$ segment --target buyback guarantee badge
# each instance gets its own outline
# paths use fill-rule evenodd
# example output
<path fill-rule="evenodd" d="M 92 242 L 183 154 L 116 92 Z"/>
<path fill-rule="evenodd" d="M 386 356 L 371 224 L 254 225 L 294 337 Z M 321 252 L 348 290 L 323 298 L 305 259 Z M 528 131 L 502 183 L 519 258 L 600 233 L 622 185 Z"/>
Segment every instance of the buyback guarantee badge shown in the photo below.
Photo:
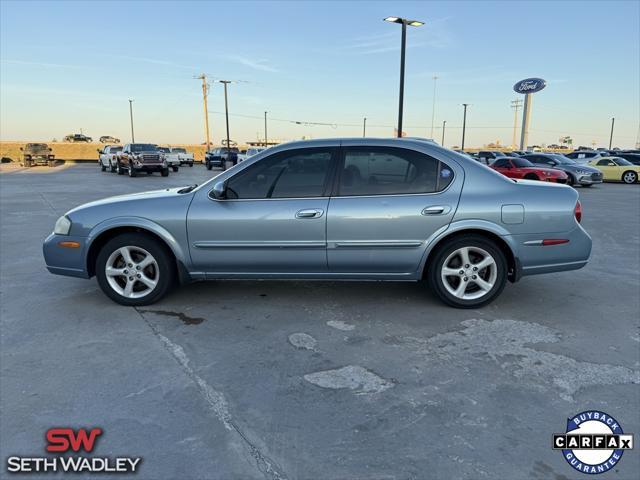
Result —
<path fill-rule="evenodd" d="M 622 427 L 617 420 L 606 413 L 599 411 L 591 410 L 582 412 L 567 420 L 566 433 L 553 434 L 553 449 L 562 451 L 562 455 L 572 468 L 586 474 L 597 474 L 609 471 L 619 462 L 625 450 L 631 450 L 633 446 L 633 434 L 624 434 Z"/>

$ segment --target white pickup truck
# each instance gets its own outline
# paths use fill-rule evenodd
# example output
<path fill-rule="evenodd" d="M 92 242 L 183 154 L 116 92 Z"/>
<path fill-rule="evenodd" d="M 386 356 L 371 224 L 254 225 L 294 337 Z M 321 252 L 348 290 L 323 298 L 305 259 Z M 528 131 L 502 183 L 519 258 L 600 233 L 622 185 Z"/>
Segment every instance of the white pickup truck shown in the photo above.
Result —
<path fill-rule="evenodd" d="M 177 154 L 179 161 L 179 165 L 188 165 L 189 167 L 193 167 L 194 161 L 194 157 L 193 153 L 187 152 L 185 148 L 177 147 L 171 147 L 171 154 Z"/>
<path fill-rule="evenodd" d="M 108 168 L 110 172 L 115 172 L 117 167 L 117 163 L 116 154 L 122 151 L 123 147 L 121 146 L 116 146 L 110 145 L 98 150 L 99 156 L 99 166 L 104 173 Z"/>
<path fill-rule="evenodd" d="M 261 152 L 267 148 L 265 147 L 250 147 L 245 151 L 241 151 L 238 156 L 238 162 L 244 161 L 245 160 Z"/>
<path fill-rule="evenodd" d="M 180 165 L 180 160 L 177 152 L 174 152 L 172 148 L 168 147 L 158 147 L 158 150 L 164 153 L 164 156 L 168 165 L 172 170 L 173 172 L 177 172 Z"/>

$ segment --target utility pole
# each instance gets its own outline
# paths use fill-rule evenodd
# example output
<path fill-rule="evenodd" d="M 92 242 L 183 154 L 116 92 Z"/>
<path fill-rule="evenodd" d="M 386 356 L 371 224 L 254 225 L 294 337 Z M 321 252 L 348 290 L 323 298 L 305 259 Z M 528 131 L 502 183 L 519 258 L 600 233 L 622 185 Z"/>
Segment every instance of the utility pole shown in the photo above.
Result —
<path fill-rule="evenodd" d="M 210 147 L 210 139 L 208 117 L 208 108 L 207 104 L 208 90 L 209 86 L 206 80 L 206 76 L 204 73 L 194 78 L 203 80 L 202 81 L 203 100 L 204 106 L 205 132 L 206 142 L 206 146 L 205 151 L 209 151 Z"/>
<path fill-rule="evenodd" d="M 264 114 L 264 141 L 265 149 L 268 145 L 268 141 L 267 128 L 267 111 L 265 111 Z"/>
<path fill-rule="evenodd" d="M 609 144 L 609 149 L 613 148 L 612 147 L 613 131 L 614 131 L 615 117 L 612 117 L 611 122 L 611 128 Z"/>
<path fill-rule="evenodd" d="M 442 137 L 441 144 L 444 148 L 445 137 L 445 134 L 446 120 L 444 120 L 442 126 Z"/>
<path fill-rule="evenodd" d="M 367 119 L 368 118 L 364 117 L 363 122 L 363 137 L 366 137 L 366 123 Z"/>
<path fill-rule="evenodd" d="M 130 111 L 130 117 L 131 135 L 131 139 L 132 143 L 135 143 L 134 130 L 133 118 L 132 107 L 133 100 L 131 99 L 129 99 Z"/>
<path fill-rule="evenodd" d="M 462 135 L 461 150 L 464 151 L 465 140 L 466 124 L 467 108 L 470 104 L 465 103 L 461 105 L 463 105 L 464 109 L 463 124 Z"/>
<path fill-rule="evenodd" d="M 511 108 L 514 109 L 514 121 L 512 141 L 512 148 L 516 148 L 517 121 L 518 111 L 522 105 L 522 101 L 521 99 L 517 99 L 512 101 L 511 102 Z"/>
<path fill-rule="evenodd" d="M 226 154 L 227 161 L 229 157 L 230 147 L 229 122 L 228 107 L 227 85 L 232 81 L 224 80 L 220 80 L 218 81 L 224 85 L 225 111 L 226 123 L 226 138 L 227 142 L 226 146 L 227 148 Z M 226 170 L 226 165 L 225 168 Z"/>
<path fill-rule="evenodd" d="M 438 76 L 434 75 L 433 78 L 434 83 L 433 84 L 433 95 L 432 112 L 431 127 L 431 131 L 430 138 L 433 139 L 434 133 L 434 122 L 435 116 L 436 94 L 436 82 L 438 78 Z"/>

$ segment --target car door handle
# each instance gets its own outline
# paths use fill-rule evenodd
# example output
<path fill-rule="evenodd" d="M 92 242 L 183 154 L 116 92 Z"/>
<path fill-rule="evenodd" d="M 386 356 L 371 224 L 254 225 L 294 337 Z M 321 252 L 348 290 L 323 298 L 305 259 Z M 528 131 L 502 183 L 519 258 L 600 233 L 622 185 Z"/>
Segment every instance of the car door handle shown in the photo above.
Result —
<path fill-rule="evenodd" d="M 451 210 L 451 206 L 436 205 L 438 206 L 432 206 L 426 207 L 422 210 L 421 214 L 424 215 L 438 215 L 447 214 Z"/>
<path fill-rule="evenodd" d="M 302 219 L 309 218 L 319 218 L 323 215 L 324 211 L 320 209 L 306 209 L 302 210 L 299 210 L 296 214 L 296 218 Z"/>

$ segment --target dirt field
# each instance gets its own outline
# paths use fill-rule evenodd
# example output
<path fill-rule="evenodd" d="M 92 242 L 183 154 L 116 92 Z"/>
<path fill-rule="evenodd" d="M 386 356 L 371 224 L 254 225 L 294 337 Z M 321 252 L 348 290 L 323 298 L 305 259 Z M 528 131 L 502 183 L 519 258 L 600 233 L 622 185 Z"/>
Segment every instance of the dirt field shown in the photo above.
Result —
<path fill-rule="evenodd" d="M 97 160 L 98 156 L 97 150 L 105 145 L 97 142 L 88 143 L 46 142 L 52 149 L 56 159 L 63 160 Z M 24 146 L 27 142 L 18 142 L 2 141 L 0 144 L 0 158 L 8 158 L 13 162 L 19 162 L 21 159 L 21 153 L 20 148 Z M 204 161 L 205 145 L 181 144 L 173 144 L 170 146 L 179 147 L 184 147 L 188 152 L 192 152 L 196 161 Z"/>

